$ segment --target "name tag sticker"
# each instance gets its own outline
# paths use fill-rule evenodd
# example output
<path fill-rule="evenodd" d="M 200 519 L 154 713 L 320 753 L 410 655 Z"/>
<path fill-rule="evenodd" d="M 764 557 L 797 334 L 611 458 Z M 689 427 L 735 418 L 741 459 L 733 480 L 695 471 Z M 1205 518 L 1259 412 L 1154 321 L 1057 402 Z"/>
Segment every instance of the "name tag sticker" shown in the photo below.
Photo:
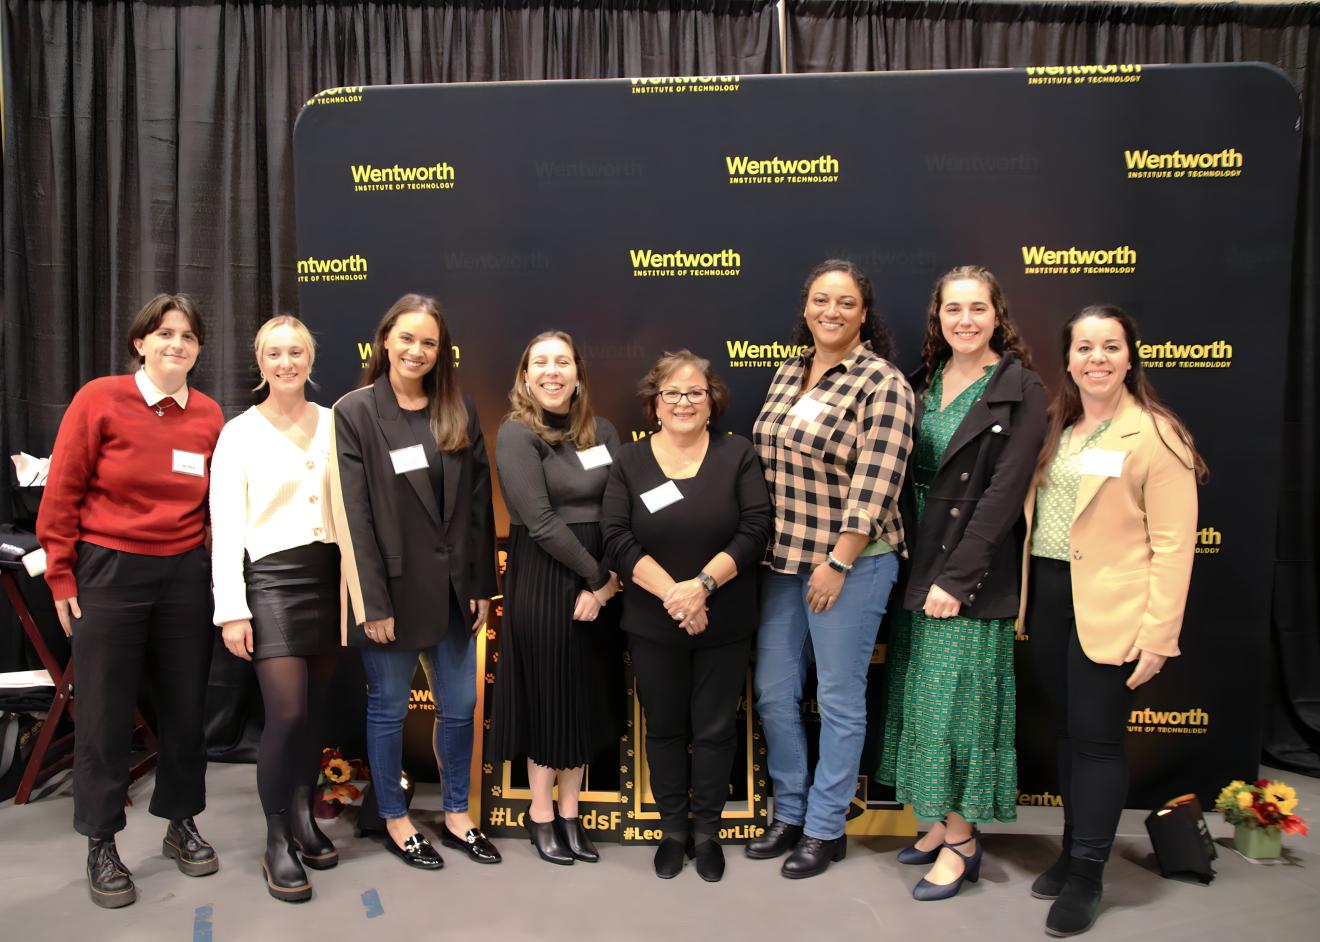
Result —
<path fill-rule="evenodd" d="M 1083 451 L 1080 457 L 1080 470 L 1083 475 L 1090 475 L 1117 478 L 1121 476 L 1124 461 L 1128 453 L 1124 451 L 1093 448 Z"/>
<path fill-rule="evenodd" d="M 796 402 L 790 411 L 790 416 L 805 422 L 810 422 L 816 419 L 827 407 L 825 403 L 809 396 L 804 396 Z"/>
<path fill-rule="evenodd" d="M 424 448 L 420 443 L 409 447 L 390 451 L 390 456 L 396 475 L 415 470 L 426 469 L 428 464 Z"/>
<path fill-rule="evenodd" d="M 205 458 L 202 454 L 173 449 L 172 472 L 201 477 L 205 476 Z"/>
<path fill-rule="evenodd" d="M 601 444 L 584 450 L 578 451 L 577 454 L 584 470 L 589 470 L 611 464 L 612 459 L 605 445 Z"/>
<path fill-rule="evenodd" d="M 683 495 L 678 489 L 674 481 L 670 480 L 664 484 L 645 492 L 640 495 L 649 512 L 653 514 L 666 507 L 683 499 Z"/>

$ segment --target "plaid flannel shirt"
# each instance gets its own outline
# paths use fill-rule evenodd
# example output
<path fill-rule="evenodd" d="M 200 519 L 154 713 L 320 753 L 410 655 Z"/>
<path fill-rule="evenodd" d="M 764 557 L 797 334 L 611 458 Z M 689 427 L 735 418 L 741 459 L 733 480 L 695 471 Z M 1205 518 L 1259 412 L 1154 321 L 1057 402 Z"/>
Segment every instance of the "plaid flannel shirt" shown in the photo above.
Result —
<path fill-rule="evenodd" d="M 784 362 L 776 373 L 754 427 L 754 439 L 775 510 L 775 533 L 765 561 L 777 572 L 805 574 L 824 561 L 841 533 L 861 533 L 870 541 L 883 538 L 899 555 L 907 556 L 898 500 L 913 443 L 914 395 L 903 374 L 865 345 L 826 372 L 812 390 L 803 390 L 814 349 Z"/>

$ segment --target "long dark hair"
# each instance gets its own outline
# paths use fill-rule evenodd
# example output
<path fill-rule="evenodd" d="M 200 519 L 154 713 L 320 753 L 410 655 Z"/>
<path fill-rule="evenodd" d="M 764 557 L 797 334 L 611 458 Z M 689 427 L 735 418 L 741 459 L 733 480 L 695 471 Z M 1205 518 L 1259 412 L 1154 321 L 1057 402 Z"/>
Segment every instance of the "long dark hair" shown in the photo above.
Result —
<path fill-rule="evenodd" d="M 417 294 L 406 294 L 398 299 L 385 314 L 376 330 L 370 359 L 364 371 L 360 386 L 369 386 L 389 371 L 389 358 L 384 346 L 385 340 L 402 314 L 420 312 L 431 316 L 438 324 L 440 339 L 436 362 L 433 368 L 422 377 L 422 385 L 428 399 L 430 412 L 430 427 L 438 449 L 444 452 L 458 452 L 469 445 L 467 428 L 468 416 L 459 390 L 454 363 L 452 341 L 439 304 L 433 297 Z"/>
<path fill-rule="evenodd" d="M 928 306 L 928 315 L 922 353 L 928 376 L 932 376 L 940 364 L 951 355 L 952 350 L 943 334 L 940 318 L 943 291 L 949 282 L 961 280 L 975 280 L 985 285 L 990 294 L 991 304 L 996 314 L 996 324 L 990 340 L 990 347 L 999 354 L 1014 353 L 1025 368 L 1031 369 L 1030 354 L 1011 317 L 1007 300 L 997 279 L 992 272 L 982 266 L 967 265 L 955 267 L 946 273 L 935 283 Z"/>
<path fill-rule="evenodd" d="M 1126 312 L 1114 305 L 1093 305 L 1084 308 L 1069 319 L 1062 329 L 1060 349 L 1063 373 L 1049 408 L 1049 418 L 1045 440 L 1036 468 L 1036 481 L 1042 480 L 1057 450 L 1064 429 L 1075 423 L 1084 414 L 1080 393 L 1068 369 L 1074 326 L 1082 320 L 1091 317 L 1115 320 L 1123 330 L 1130 366 L 1123 384 L 1143 410 L 1165 421 L 1177 437 L 1185 450 L 1187 458 L 1164 439 L 1158 422 L 1156 429 L 1164 445 L 1178 460 L 1195 473 L 1198 482 L 1203 483 L 1208 479 L 1208 467 L 1195 446 L 1191 435 L 1181 420 L 1161 400 L 1146 375 L 1136 349 L 1136 342 L 1139 335 L 1136 323 Z"/>
<path fill-rule="evenodd" d="M 808 273 L 801 290 L 797 326 L 793 342 L 795 346 L 814 346 L 814 340 L 802 314 L 812 285 L 817 279 L 831 272 L 840 272 L 852 278 L 857 285 L 865 313 L 861 328 L 860 338 L 864 342 L 869 342 L 872 351 L 884 359 L 892 360 L 894 348 L 892 337 L 880 318 L 875 306 L 871 280 L 859 266 L 850 260 L 838 259 L 828 259 L 818 264 Z"/>
<path fill-rule="evenodd" d="M 597 445 L 595 416 L 590 403 L 587 367 L 570 334 L 560 330 L 547 330 L 533 337 L 524 350 L 516 370 L 513 385 L 508 395 L 511 408 L 507 417 L 516 419 L 524 423 L 544 441 L 552 445 L 568 439 L 578 451 Z M 577 375 L 578 388 L 571 400 L 568 427 L 562 430 L 552 428 L 545 422 L 545 411 L 528 389 L 525 374 L 529 367 L 531 350 L 539 343 L 553 339 L 563 341 L 571 351 Z"/>

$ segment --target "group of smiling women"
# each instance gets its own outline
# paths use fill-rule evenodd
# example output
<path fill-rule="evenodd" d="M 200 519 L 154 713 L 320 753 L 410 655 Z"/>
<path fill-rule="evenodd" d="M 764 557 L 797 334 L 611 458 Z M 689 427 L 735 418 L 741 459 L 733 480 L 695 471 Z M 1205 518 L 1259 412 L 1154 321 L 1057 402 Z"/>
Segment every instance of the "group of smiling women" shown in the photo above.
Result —
<path fill-rule="evenodd" d="M 494 759 L 526 759 L 532 801 L 522 821 L 536 853 L 558 866 L 600 860 L 577 809 L 585 765 L 618 739 L 619 656 L 625 639 L 645 717 L 645 751 L 664 836 L 654 854 L 656 876 L 674 878 L 690 858 L 703 880 L 721 880 L 726 866 L 718 834 L 737 742 L 735 715 L 750 664 L 774 792 L 774 822 L 743 849 L 752 860 L 781 858 L 785 878 L 814 877 L 845 856 L 845 813 L 856 791 L 867 718 L 867 677 L 881 623 L 889 610 L 883 755 L 876 774 L 928 827 L 898 861 L 929 867 L 912 892 L 915 900 L 945 900 L 979 877 L 984 851 L 977 824 L 1016 820 L 1014 635 L 1024 632 L 1055 709 L 1065 824 L 1060 858 L 1032 884 L 1054 936 L 1083 932 L 1093 923 L 1128 781 L 1122 740 L 1133 693 L 1176 655 L 1194 548 L 1197 483 L 1207 472 L 1186 428 L 1153 392 L 1135 352 L 1137 326 L 1115 306 L 1085 307 L 1061 327 L 1060 379 L 1049 403 L 995 276 L 981 267 L 954 268 L 933 287 L 919 368 L 907 378 L 895 367 L 868 276 L 850 261 L 827 260 L 805 279 L 795 355 L 777 370 L 749 439 L 716 431 L 731 396 L 707 360 L 685 349 L 660 356 L 637 387 L 652 433 L 628 444 L 593 409 L 587 365 L 568 333 L 542 332 L 522 352 L 494 449 L 510 525 L 491 743 Z M 358 648 L 367 678 L 367 755 L 389 851 L 415 868 L 440 869 L 443 858 L 410 819 L 401 779 L 403 725 L 419 658 L 435 701 L 434 747 L 444 786 L 439 842 L 484 865 L 502 857 L 467 811 L 477 678 L 474 639 L 497 592 L 490 466 L 475 406 L 459 386 L 449 326 L 434 298 L 405 294 L 380 320 L 361 386 L 327 409 L 306 400 L 315 343 L 298 319 L 281 315 L 262 325 L 254 344 L 265 400 L 225 424 L 217 404 L 186 384 L 204 339 L 203 321 L 187 296 L 158 295 L 139 312 L 128 333 L 134 373 L 94 380 L 76 394 L 60 426 L 38 524 L 56 608 L 77 657 L 79 720 L 74 777 L 75 828 L 89 838 L 89 893 L 106 908 L 134 902 L 136 887 L 113 842 L 125 822 L 129 737 L 140 676 L 150 675 L 160 728 L 159 768 L 150 811 L 169 820 L 162 849 L 189 876 L 215 872 L 219 860 L 192 820 L 204 808 L 203 704 L 212 645 L 207 610 L 233 655 L 253 661 L 267 711 L 256 776 L 268 834 L 261 870 L 272 897 L 296 902 L 312 895 L 307 869 L 334 867 L 339 856 L 310 813 L 328 689 L 342 645 Z M 814 663 L 820 727 L 818 758 L 810 765 L 802 713 L 804 683 Z M 341 580 L 351 609 L 341 632 Z"/>

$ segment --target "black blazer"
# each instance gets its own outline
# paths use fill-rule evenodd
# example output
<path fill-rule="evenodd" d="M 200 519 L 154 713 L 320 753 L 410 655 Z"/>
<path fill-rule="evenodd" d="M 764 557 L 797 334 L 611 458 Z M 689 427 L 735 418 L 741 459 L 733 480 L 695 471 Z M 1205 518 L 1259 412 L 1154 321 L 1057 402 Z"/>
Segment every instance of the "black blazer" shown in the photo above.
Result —
<path fill-rule="evenodd" d="M 1024 499 L 1030 485 L 1046 428 L 1046 394 L 1037 374 L 1023 366 L 1015 353 L 1003 356 L 981 399 L 972 406 L 952 438 L 927 493 L 925 512 L 911 546 L 903 603 L 908 610 L 921 611 L 933 582 L 962 602 L 961 615 L 982 619 L 1015 618 L 1018 612 Z M 909 377 L 917 401 L 914 428 L 919 436 L 928 379 L 924 365 Z M 902 499 L 904 520 L 917 520 L 911 470 L 906 477 Z"/>
<path fill-rule="evenodd" d="M 443 518 L 426 468 L 395 474 L 389 452 L 418 444 L 385 375 L 373 384 L 345 395 L 334 406 L 332 489 L 335 521 L 353 616 L 344 642 L 356 646 L 372 645 L 361 627 L 365 621 L 394 616 L 396 640 L 390 648 L 419 649 L 438 642 L 449 626 L 449 589 L 457 597 L 468 629 L 472 624 L 467 600 L 492 597 L 497 593 L 490 469 L 476 407 L 465 393 L 462 399 L 468 415 L 469 446 L 456 453 L 440 453 L 444 478 Z"/>

